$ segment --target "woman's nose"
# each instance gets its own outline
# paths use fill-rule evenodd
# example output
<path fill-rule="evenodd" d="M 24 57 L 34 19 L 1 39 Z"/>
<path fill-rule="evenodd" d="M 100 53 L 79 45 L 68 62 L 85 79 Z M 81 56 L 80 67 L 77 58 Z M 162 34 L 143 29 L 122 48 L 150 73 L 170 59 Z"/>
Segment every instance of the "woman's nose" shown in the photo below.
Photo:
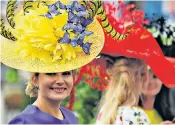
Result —
<path fill-rule="evenodd" d="M 61 85 L 64 84 L 64 79 L 62 75 L 63 74 L 58 73 L 56 79 L 56 84 L 57 84 Z"/>
<path fill-rule="evenodd" d="M 155 84 L 154 82 L 156 82 L 151 78 L 150 77 L 148 85 Z"/>

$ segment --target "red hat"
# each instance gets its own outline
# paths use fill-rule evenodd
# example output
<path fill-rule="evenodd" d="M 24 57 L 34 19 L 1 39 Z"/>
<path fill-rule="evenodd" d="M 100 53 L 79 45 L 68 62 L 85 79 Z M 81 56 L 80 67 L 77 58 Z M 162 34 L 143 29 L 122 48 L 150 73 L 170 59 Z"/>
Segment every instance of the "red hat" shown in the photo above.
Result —
<path fill-rule="evenodd" d="M 165 58 L 161 49 L 155 39 L 151 34 L 151 33 L 146 30 L 142 25 L 133 25 L 132 30 L 127 38 L 121 41 L 115 40 L 109 35 L 105 32 L 105 43 L 102 53 L 106 54 L 111 55 L 119 54 L 123 56 L 128 56 L 134 58 L 138 58 L 143 60 L 150 66 L 152 70 L 159 79 L 168 87 L 174 87 L 175 85 L 175 69 L 171 62 L 170 62 Z"/>
<path fill-rule="evenodd" d="M 145 28 L 142 25 L 143 21 L 144 23 L 143 16 L 143 11 L 140 11 L 136 10 L 126 14 L 126 10 L 125 13 L 126 15 L 132 17 L 127 21 L 131 21 L 135 23 L 132 27 L 130 32 L 128 36 L 123 40 L 119 40 L 115 39 L 104 30 L 105 38 L 105 44 L 103 48 L 101 53 L 114 56 L 119 55 L 135 58 L 138 58 L 144 60 L 151 68 L 154 73 L 165 85 L 166 86 L 170 88 L 175 86 L 175 69 L 172 63 L 165 58 L 162 51 L 157 42 L 150 32 Z M 82 73 L 87 74 L 92 77 L 100 76 L 100 78 L 102 73 L 103 75 L 102 79 L 105 76 L 103 72 L 104 72 L 104 67 L 99 67 L 95 69 L 89 68 L 91 66 L 95 64 L 99 64 L 100 63 L 94 61 L 82 68 Z M 118 21 L 113 17 L 111 11 L 107 16 L 110 23 L 113 27 L 114 28 L 118 31 L 116 24 L 122 24 L 124 23 Z M 104 81 L 105 80 L 97 80 L 98 83 L 94 84 L 92 83 L 93 79 L 91 77 L 90 79 L 86 81 L 94 88 L 96 87 L 100 90 L 106 88 L 104 87 L 102 88 L 100 84 L 106 85 Z M 99 20 L 99 21 L 103 27 L 104 27 L 101 20 Z M 139 18 L 135 18 L 136 16 Z M 135 20 L 133 20 L 134 17 Z"/>

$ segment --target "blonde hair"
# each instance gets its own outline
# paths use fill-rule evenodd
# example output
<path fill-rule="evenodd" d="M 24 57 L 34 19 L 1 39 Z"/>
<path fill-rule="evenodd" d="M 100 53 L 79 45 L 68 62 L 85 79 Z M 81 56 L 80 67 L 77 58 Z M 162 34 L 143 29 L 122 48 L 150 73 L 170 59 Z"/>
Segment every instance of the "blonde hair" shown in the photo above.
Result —
<path fill-rule="evenodd" d="M 35 87 L 32 81 L 33 76 L 34 77 L 38 77 L 39 73 L 32 73 L 31 78 L 28 80 L 26 89 L 25 90 L 26 95 L 28 95 L 30 97 L 37 97 L 38 95 L 38 90 L 36 86 Z"/>
<path fill-rule="evenodd" d="M 130 102 L 130 106 L 138 105 L 137 104 L 139 99 L 139 95 L 141 94 L 142 85 L 144 82 L 144 77 L 147 71 L 147 69 L 146 64 L 142 61 L 138 59 L 128 58 L 123 58 L 117 60 L 112 68 L 108 70 L 109 75 L 111 76 L 111 80 L 109 84 L 108 88 L 100 103 L 99 109 L 102 109 L 98 111 L 103 111 L 99 114 L 101 114 L 99 121 L 104 124 L 114 124 L 116 119 L 117 111 L 118 107 L 124 105 L 128 102 Z"/>

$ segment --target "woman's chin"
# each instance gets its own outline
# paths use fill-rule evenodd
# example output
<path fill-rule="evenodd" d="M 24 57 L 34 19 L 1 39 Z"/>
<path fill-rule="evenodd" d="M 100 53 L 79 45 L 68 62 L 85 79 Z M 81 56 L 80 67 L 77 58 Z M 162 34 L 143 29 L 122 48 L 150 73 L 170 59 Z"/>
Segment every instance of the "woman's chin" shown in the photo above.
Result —
<path fill-rule="evenodd" d="M 151 97 L 158 95 L 157 94 L 159 93 L 153 90 L 149 90 L 147 94 L 144 95 Z"/>
<path fill-rule="evenodd" d="M 56 101 L 60 101 L 64 100 L 67 96 L 67 95 L 62 96 L 64 95 L 58 95 L 60 96 L 57 95 L 53 95 L 55 96 L 51 96 L 50 99 Z"/>

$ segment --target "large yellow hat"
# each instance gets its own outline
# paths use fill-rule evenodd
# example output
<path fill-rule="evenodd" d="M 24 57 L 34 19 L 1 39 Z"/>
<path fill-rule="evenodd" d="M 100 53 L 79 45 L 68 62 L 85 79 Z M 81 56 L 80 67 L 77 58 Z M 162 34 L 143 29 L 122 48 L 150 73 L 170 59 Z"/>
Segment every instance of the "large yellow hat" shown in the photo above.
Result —
<path fill-rule="evenodd" d="M 51 2 L 50 3 L 41 1 L 37 1 L 33 2 L 29 1 L 25 1 L 23 7 L 19 8 L 16 7 L 16 1 L 9 1 L 7 5 L 7 10 L 6 15 L 9 26 L 5 23 L 4 19 L 1 19 L 1 62 L 6 65 L 14 68 L 32 72 L 42 72 L 46 73 L 51 72 L 60 72 L 72 70 L 80 67 L 88 63 L 96 57 L 100 52 L 104 44 L 104 37 L 103 30 L 101 26 L 98 22 L 93 16 L 89 16 L 89 9 L 85 2 L 72 1 L 68 3 L 64 3 L 63 1 Z"/>

